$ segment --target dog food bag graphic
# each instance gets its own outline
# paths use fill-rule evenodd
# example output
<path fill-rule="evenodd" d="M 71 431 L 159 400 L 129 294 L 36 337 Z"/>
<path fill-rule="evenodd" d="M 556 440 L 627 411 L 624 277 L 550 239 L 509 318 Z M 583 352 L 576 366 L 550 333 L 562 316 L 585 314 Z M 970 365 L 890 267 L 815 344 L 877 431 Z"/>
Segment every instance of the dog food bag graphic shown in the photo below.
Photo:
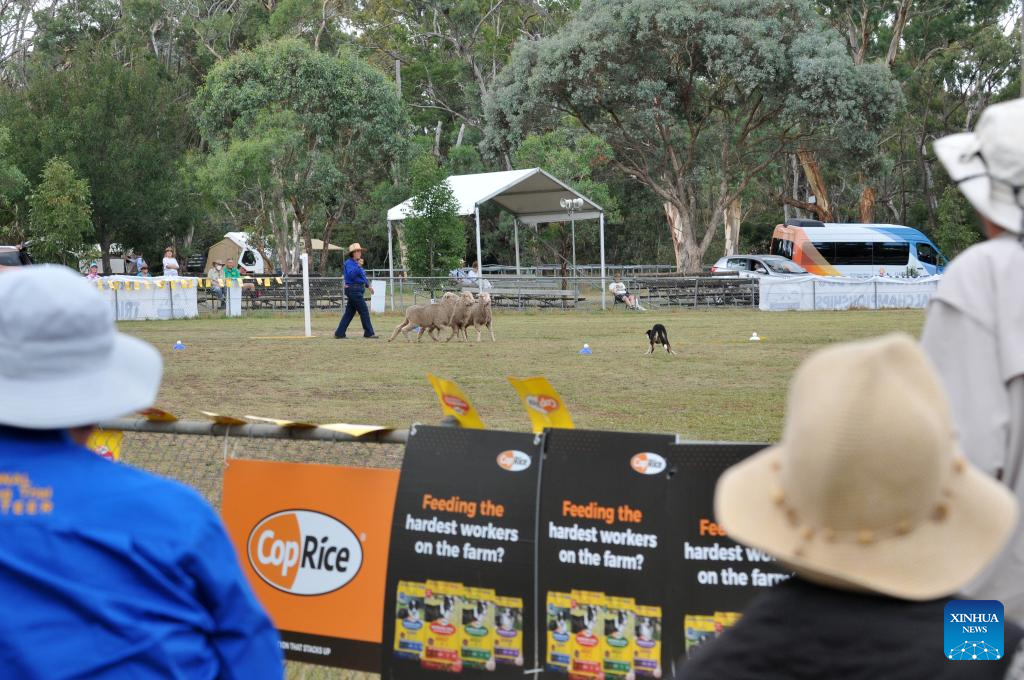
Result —
<path fill-rule="evenodd" d="M 424 647 L 421 665 L 425 669 L 453 672 L 461 672 L 462 666 L 460 651 L 462 636 L 461 632 L 460 617 L 463 586 L 459 583 L 428 580 L 425 585 L 425 620 Z"/>
<path fill-rule="evenodd" d="M 549 671 L 567 673 L 571 656 L 571 636 L 572 598 L 569 593 L 559 592 L 548 592 L 546 600 L 547 626 L 547 645 L 546 666 Z"/>
<path fill-rule="evenodd" d="M 494 657 L 495 623 L 495 592 L 491 589 L 466 587 L 463 592 L 461 621 L 462 625 L 462 637 L 461 656 L 463 667 L 493 671 L 496 664 Z"/>
<path fill-rule="evenodd" d="M 738 622 L 742 615 L 740 612 L 722 612 L 716 611 L 713 616 L 715 623 L 715 631 L 716 637 L 720 636 L 727 630 L 732 627 Z"/>
<path fill-rule="evenodd" d="M 634 670 L 637 677 L 646 677 L 661 678 L 662 674 L 661 660 L 662 612 L 659 606 L 636 605 L 635 613 Z"/>
<path fill-rule="evenodd" d="M 631 598 L 607 596 L 605 602 L 603 634 L 604 638 L 604 659 L 603 663 L 604 675 L 609 678 L 620 678 L 624 680 L 633 680 L 635 621 L 635 601 Z"/>
<path fill-rule="evenodd" d="M 420 582 L 399 581 L 397 588 L 395 632 L 394 639 L 394 653 L 395 657 L 421 661 L 425 634 L 424 615 L 424 604 L 425 584 Z"/>
<path fill-rule="evenodd" d="M 716 621 L 714 616 L 687 614 L 684 621 L 685 635 L 685 654 L 687 658 L 691 657 L 695 649 L 716 637 Z"/>
<path fill-rule="evenodd" d="M 523 644 L 522 624 L 523 620 L 523 602 L 521 598 L 498 595 L 495 599 L 496 610 L 495 615 L 494 658 L 497 663 L 518 666 L 522 667 L 524 663 L 522 650 Z"/>
<path fill-rule="evenodd" d="M 599 592 L 574 590 L 571 594 L 573 599 L 572 614 L 572 656 L 568 675 L 575 680 L 590 680 L 603 677 L 603 662 L 604 654 L 603 633 L 605 602 L 605 594 Z"/>

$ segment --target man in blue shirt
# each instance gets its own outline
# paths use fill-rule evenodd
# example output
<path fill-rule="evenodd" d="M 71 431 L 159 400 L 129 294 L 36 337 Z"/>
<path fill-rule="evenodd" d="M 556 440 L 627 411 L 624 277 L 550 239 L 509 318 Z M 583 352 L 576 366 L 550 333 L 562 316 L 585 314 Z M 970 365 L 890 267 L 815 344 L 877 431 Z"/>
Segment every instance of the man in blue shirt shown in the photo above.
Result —
<path fill-rule="evenodd" d="M 0 483 L 0 676 L 15 678 L 281 678 L 284 670 L 277 634 L 242 575 L 232 546 L 215 512 L 197 493 L 185 486 L 99 457 L 83 446 L 94 423 L 150 406 L 156 398 L 162 370 L 160 355 L 148 344 L 116 332 L 108 301 L 70 269 L 43 265 L 0 274 Z"/>
<path fill-rule="evenodd" d="M 346 299 L 346 308 L 334 335 L 335 339 L 345 339 L 348 327 L 354 317 L 358 312 L 364 332 L 364 338 L 373 339 L 378 338 L 373 329 L 368 308 L 364 298 L 364 290 L 369 288 L 371 295 L 373 291 L 363 269 L 359 263 L 363 250 L 357 241 L 349 246 L 349 258 L 345 261 L 344 272 L 344 291 Z"/>

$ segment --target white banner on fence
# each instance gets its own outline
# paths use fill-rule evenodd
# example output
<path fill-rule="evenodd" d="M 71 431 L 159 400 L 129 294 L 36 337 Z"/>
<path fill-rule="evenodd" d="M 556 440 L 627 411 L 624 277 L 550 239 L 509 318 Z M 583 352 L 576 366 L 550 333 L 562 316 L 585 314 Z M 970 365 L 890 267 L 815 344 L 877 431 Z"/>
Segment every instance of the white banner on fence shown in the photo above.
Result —
<path fill-rule="evenodd" d="M 386 310 L 385 306 L 386 302 L 387 286 L 387 280 L 374 279 L 370 283 L 373 293 L 369 300 L 369 308 L 371 313 L 384 313 Z"/>
<path fill-rule="evenodd" d="M 118 321 L 182 318 L 194 318 L 198 316 L 197 294 L 198 279 L 186 277 L 156 277 L 144 278 L 129 276 L 111 276 L 100 279 L 102 286 L 101 292 L 108 298 Z M 182 282 L 186 282 L 186 287 L 182 287 Z M 116 284 L 115 288 L 111 288 L 112 283 Z"/>
<path fill-rule="evenodd" d="M 942 276 L 911 279 L 901 279 L 886 277 L 862 278 L 801 276 L 797 277 L 761 277 L 760 282 L 760 310 L 772 311 L 801 310 L 893 309 L 900 308 L 922 308 L 926 307 Z"/>

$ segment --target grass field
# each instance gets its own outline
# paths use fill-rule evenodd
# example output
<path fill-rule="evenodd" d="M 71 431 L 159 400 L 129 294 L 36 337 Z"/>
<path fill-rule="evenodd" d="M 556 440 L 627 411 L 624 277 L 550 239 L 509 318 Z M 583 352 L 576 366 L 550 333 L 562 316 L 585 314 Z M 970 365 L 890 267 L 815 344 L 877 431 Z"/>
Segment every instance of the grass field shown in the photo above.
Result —
<path fill-rule="evenodd" d="M 712 309 L 639 314 L 620 312 L 498 312 L 495 318 L 496 343 L 458 342 L 385 342 L 399 316 L 374 317 L 380 340 L 362 340 L 357 321 L 345 341 L 332 338 L 337 316 L 314 315 L 312 339 L 263 339 L 269 336 L 302 335 L 302 315 L 121 323 L 120 329 L 156 345 L 165 359 L 165 376 L 157 405 L 183 418 L 198 418 L 200 409 L 230 415 L 256 415 L 314 422 L 355 422 L 403 427 L 413 422 L 436 423 L 442 415 L 425 375 L 431 373 L 457 381 L 473 400 L 489 427 L 528 430 L 528 422 L 505 376 L 545 375 L 565 399 L 578 428 L 671 432 L 689 439 L 753 441 L 774 441 L 779 437 L 788 381 L 799 362 L 815 349 L 831 343 L 898 330 L 918 335 L 924 317 L 920 310 L 768 313 L 751 310 Z M 647 355 L 645 330 L 656 322 L 665 323 L 678 356 Z M 576 354 L 585 341 L 593 348 L 593 356 Z M 747 341 L 753 330 L 764 339 L 760 344 Z M 176 340 L 186 343 L 186 351 L 171 351 Z"/>

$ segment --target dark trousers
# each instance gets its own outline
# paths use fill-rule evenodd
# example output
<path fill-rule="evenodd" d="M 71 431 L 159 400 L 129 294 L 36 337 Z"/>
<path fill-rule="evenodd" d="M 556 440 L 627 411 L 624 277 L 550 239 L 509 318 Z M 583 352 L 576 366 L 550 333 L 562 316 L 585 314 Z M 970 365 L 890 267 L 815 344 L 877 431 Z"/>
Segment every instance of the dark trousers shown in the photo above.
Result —
<path fill-rule="evenodd" d="M 346 306 L 345 311 L 335 332 L 335 337 L 345 337 L 347 329 L 354 316 L 358 313 L 360 318 L 364 333 L 364 337 L 370 337 L 375 335 L 370 319 L 369 310 L 365 301 L 362 293 L 356 294 L 351 293 L 346 295 Z"/>

